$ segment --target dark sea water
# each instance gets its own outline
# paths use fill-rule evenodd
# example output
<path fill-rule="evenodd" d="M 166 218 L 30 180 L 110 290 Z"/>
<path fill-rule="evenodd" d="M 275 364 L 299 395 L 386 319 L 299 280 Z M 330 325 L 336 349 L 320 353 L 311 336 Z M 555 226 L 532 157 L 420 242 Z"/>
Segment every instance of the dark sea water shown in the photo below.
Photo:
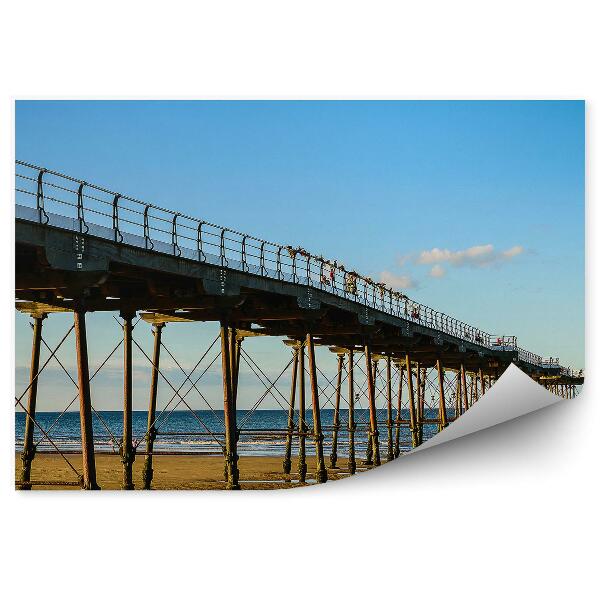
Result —
<path fill-rule="evenodd" d="M 155 444 L 154 452 L 173 452 L 218 454 L 222 452 L 221 446 L 224 442 L 223 411 L 197 410 L 193 413 L 188 410 L 178 411 L 157 418 L 156 425 L 159 431 Z M 285 447 L 285 430 L 287 426 L 287 413 L 281 410 L 257 410 L 250 414 L 240 409 L 237 413 L 237 422 L 241 432 L 237 450 L 240 455 L 264 455 L 283 456 Z M 62 451 L 79 451 L 81 446 L 79 412 L 68 412 L 61 415 L 56 412 L 38 412 L 35 419 Z M 122 411 L 100 411 L 93 415 L 94 443 L 97 451 L 118 451 L 118 442 L 122 435 Z M 355 436 L 355 450 L 358 457 L 365 456 L 369 414 L 368 409 L 355 409 L 355 421 L 357 425 Z M 147 426 L 147 413 L 143 411 L 134 411 L 132 416 L 134 445 L 139 442 L 139 452 L 145 449 L 144 437 Z M 331 450 L 332 430 L 334 411 L 325 409 L 321 413 L 325 454 Z M 341 424 L 338 439 L 338 456 L 347 456 L 348 446 L 348 434 L 347 429 L 348 409 L 339 411 Z M 15 416 L 16 451 L 22 450 L 25 420 L 25 414 L 19 411 Z M 380 448 L 384 456 L 387 442 L 386 410 L 378 410 Z M 410 432 L 407 425 L 401 425 L 400 432 L 401 451 L 407 451 L 410 447 Z M 41 441 L 38 447 L 40 451 L 55 450 L 36 427 L 34 439 Z M 426 424 L 424 428 L 424 440 L 437 433 L 437 425 Z M 314 443 L 309 437 L 306 444 L 307 454 L 314 454 Z M 312 430 L 312 412 L 307 410 L 305 419 L 308 426 Z M 426 409 L 426 418 L 436 418 L 437 410 Z M 408 411 L 402 410 L 401 419 L 409 419 Z M 297 436 L 293 443 L 293 454 L 297 449 Z M 453 418 L 453 412 L 449 410 L 448 417 Z M 295 423 L 299 419 L 296 412 Z M 392 416 L 396 419 L 396 410 Z"/>

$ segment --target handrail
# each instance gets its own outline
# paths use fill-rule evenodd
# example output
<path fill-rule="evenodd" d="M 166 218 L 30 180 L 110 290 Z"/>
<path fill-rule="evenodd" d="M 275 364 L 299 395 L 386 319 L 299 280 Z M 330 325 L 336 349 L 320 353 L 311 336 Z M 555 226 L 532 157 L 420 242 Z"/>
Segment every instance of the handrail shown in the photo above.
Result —
<path fill-rule="evenodd" d="M 142 240 L 143 247 L 209 263 L 211 255 L 218 265 L 248 272 L 252 267 L 262 276 L 314 287 L 406 320 L 453 336 L 458 339 L 494 350 L 516 352 L 519 360 L 541 366 L 559 367 L 557 358 L 546 363 L 540 356 L 518 347 L 516 337 L 492 335 L 411 299 L 403 293 L 384 284 L 345 268 L 343 264 L 312 254 L 300 247 L 285 246 L 151 204 L 37 165 L 17 160 L 15 164 L 27 172 L 15 172 L 16 178 L 33 189 L 14 188 L 21 198 L 34 197 L 36 220 L 45 224 L 50 222 L 48 207 L 51 203 L 59 208 L 58 217 L 67 217 L 65 206 L 76 209 L 76 228 L 81 233 L 87 233 L 92 225 L 109 228 L 111 239 L 118 243 L 130 243 L 133 238 Z"/>

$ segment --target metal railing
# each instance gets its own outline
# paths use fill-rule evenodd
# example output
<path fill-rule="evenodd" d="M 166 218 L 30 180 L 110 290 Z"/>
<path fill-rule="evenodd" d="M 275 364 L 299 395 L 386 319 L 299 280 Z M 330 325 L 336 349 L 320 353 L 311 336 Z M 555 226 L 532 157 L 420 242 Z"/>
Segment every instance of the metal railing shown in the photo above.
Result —
<path fill-rule="evenodd" d="M 303 248 L 279 245 L 250 235 L 147 203 L 42 167 L 16 160 L 16 217 L 71 230 L 167 254 L 318 289 L 400 318 L 493 350 L 518 351 L 519 360 L 539 365 L 543 364 L 543 358 L 518 347 L 516 337 L 492 335 L 466 323 L 411 299 L 403 293 L 348 269 L 337 261 L 311 254 Z"/>

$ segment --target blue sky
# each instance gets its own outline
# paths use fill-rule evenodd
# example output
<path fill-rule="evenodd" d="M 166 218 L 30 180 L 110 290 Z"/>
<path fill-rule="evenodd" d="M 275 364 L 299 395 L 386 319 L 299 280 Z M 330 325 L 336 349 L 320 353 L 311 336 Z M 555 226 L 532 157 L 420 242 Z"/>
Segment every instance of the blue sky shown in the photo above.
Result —
<path fill-rule="evenodd" d="M 584 367 L 584 229 L 585 103 L 576 101 L 430 102 L 151 102 L 19 101 L 16 107 L 16 156 L 135 197 L 278 242 L 305 247 L 312 252 L 337 259 L 363 273 L 399 285 L 409 296 L 495 334 L 517 335 L 521 346 L 545 356 L 560 356 L 562 364 Z M 25 382 L 31 339 L 26 317 L 16 316 L 17 389 Z M 108 352 L 119 334 L 117 325 L 109 316 L 91 315 L 89 324 L 97 346 Z M 210 326 L 193 326 L 197 329 L 169 331 L 169 341 L 185 355 L 190 343 L 210 341 Z M 264 344 L 264 363 L 274 374 L 284 364 L 279 345 Z M 106 408 L 119 405 L 120 381 L 111 386 L 109 375 L 102 379 Z M 67 322 L 58 316 L 45 322 L 48 339 L 60 339 Z M 50 385 L 48 410 L 60 405 L 64 395 L 58 382 Z M 73 366 L 71 350 L 66 349 L 65 365 Z M 151 343 L 138 328 L 148 350 Z"/>

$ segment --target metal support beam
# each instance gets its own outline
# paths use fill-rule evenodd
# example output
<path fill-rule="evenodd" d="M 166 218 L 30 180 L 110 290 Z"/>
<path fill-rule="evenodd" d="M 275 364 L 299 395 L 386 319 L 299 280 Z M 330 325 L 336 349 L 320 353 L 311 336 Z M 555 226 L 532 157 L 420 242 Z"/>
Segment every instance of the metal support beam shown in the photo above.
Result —
<path fill-rule="evenodd" d="M 143 489 L 150 490 L 153 477 L 153 449 L 157 431 L 154 425 L 156 416 L 156 406 L 159 372 L 161 341 L 162 330 L 165 323 L 156 323 L 153 327 L 154 343 L 153 360 L 148 413 L 147 420 L 146 447 L 146 455 L 142 473 L 143 485 Z"/>
<path fill-rule="evenodd" d="M 96 474 L 93 435 L 91 399 L 89 380 L 89 372 L 85 317 L 85 310 L 77 308 L 74 312 L 74 318 L 78 374 L 78 381 L 80 404 L 80 419 L 83 473 L 81 485 L 84 490 L 100 489 L 96 481 Z"/>
<path fill-rule="evenodd" d="M 348 401 L 349 405 L 348 428 L 349 443 L 348 458 L 348 469 L 351 475 L 356 472 L 355 445 L 355 437 L 356 425 L 354 419 L 354 374 L 353 370 L 354 366 L 354 356 L 353 349 L 349 349 L 348 356 Z"/>
<path fill-rule="evenodd" d="M 391 356 L 387 355 L 386 358 L 386 372 L 387 394 L 387 423 L 386 421 L 387 429 L 387 450 L 386 459 L 388 462 L 394 460 L 393 432 L 392 407 L 392 386 L 391 363 Z"/>
<path fill-rule="evenodd" d="M 406 355 L 406 362 L 407 384 L 409 399 L 409 410 L 410 428 L 413 447 L 417 447 L 419 444 L 417 425 L 417 417 L 415 407 L 415 402 L 412 371 L 411 358 L 409 352 Z"/>
<path fill-rule="evenodd" d="M 462 395 L 461 390 L 461 382 L 460 378 L 459 373 L 457 373 L 456 380 L 456 385 L 454 395 L 454 419 L 457 419 L 462 413 L 462 404 L 461 399 Z"/>
<path fill-rule="evenodd" d="M 463 363 L 461 363 L 460 368 L 461 389 L 463 396 L 462 403 L 463 401 L 463 412 L 467 411 L 469 407 L 468 400 L 468 390 L 466 378 L 466 374 L 465 367 Z"/>
<path fill-rule="evenodd" d="M 132 321 L 134 314 L 130 313 L 122 313 L 123 323 L 124 347 L 124 392 L 123 425 L 123 433 L 121 449 L 121 459 L 123 466 L 123 478 L 122 489 L 126 490 L 130 490 L 134 489 L 132 471 L 135 458 L 135 450 L 133 446 L 132 433 L 132 332 L 133 328 Z"/>
<path fill-rule="evenodd" d="M 424 384 L 423 369 L 421 368 L 419 363 L 416 363 L 416 376 L 417 398 L 416 412 L 418 445 L 421 445 L 423 441 L 423 430 L 424 408 Z M 425 371 L 425 378 L 426 376 L 426 369 Z"/>
<path fill-rule="evenodd" d="M 24 490 L 31 490 L 30 482 L 31 466 L 35 453 L 35 448 L 33 440 L 34 432 L 34 421 L 36 413 L 36 409 L 38 378 L 39 362 L 42 332 L 42 323 L 47 314 L 43 314 L 34 316 L 32 350 L 30 368 L 30 382 L 28 394 L 27 409 L 25 416 L 25 427 L 23 449 L 21 457 L 22 463 L 22 469 L 19 489 Z"/>
<path fill-rule="evenodd" d="M 441 358 L 438 356 L 436 363 L 437 372 L 438 376 L 439 388 L 438 417 L 439 421 L 438 426 L 438 432 L 442 431 L 448 424 L 445 400 L 444 370 L 441 362 Z"/>
<path fill-rule="evenodd" d="M 298 429 L 299 439 L 298 462 L 298 474 L 300 483 L 305 483 L 307 470 L 306 459 L 306 433 L 305 414 L 306 410 L 305 405 L 305 355 L 304 342 L 301 342 L 299 349 L 299 404 L 298 408 L 299 412 Z"/>
<path fill-rule="evenodd" d="M 397 459 L 400 455 L 400 440 L 401 426 L 400 426 L 402 406 L 402 392 L 403 388 L 404 368 L 405 367 L 401 366 L 399 371 L 398 396 L 398 400 L 396 420 L 395 440 L 394 451 L 394 455 Z"/>
<path fill-rule="evenodd" d="M 237 468 L 237 454 L 236 450 L 237 442 L 237 433 L 235 427 L 235 419 L 232 419 L 232 415 L 235 410 L 235 400 L 232 388 L 232 363 L 230 355 L 230 338 L 231 332 L 226 320 L 221 320 L 220 325 L 221 349 L 224 407 L 225 437 L 225 467 L 227 472 L 226 485 L 227 489 L 240 489 Z"/>
<path fill-rule="evenodd" d="M 239 441 L 239 432 L 237 426 L 237 397 L 239 368 L 241 349 L 242 338 L 238 337 L 235 327 L 231 327 L 229 331 L 229 355 L 231 363 L 231 367 L 230 371 L 231 377 L 231 383 L 232 401 L 230 405 L 230 426 L 234 434 L 235 443 L 233 454 L 233 468 L 235 472 L 235 481 L 239 483 L 239 474 L 237 449 L 237 445 Z"/>
<path fill-rule="evenodd" d="M 327 480 L 327 469 L 326 471 L 323 449 L 323 437 L 321 424 L 316 364 L 313 339 L 312 334 L 308 333 L 306 337 L 306 343 L 308 348 L 309 368 L 309 372 L 311 388 L 313 419 L 313 431 L 315 443 L 316 461 L 316 479 L 318 483 L 325 483 Z"/>
<path fill-rule="evenodd" d="M 367 378 L 369 397 L 369 412 L 370 420 L 369 439 L 371 447 L 372 456 L 372 460 L 367 459 L 364 464 L 378 466 L 381 464 L 379 450 L 378 429 L 375 398 L 375 375 L 372 360 L 371 350 L 369 344 L 365 344 L 365 356 L 367 371 Z"/>
<path fill-rule="evenodd" d="M 299 351 L 297 347 L 293 349 L 292 375 L 290 397 L 287 426 L 286 446 L 283 464 L 283 473 L 287 475 L 291 474 L 291 459 L 294 423 L 294 413 L 296 390 L 296 384 L 298 368 L 298 357 Z"/>
<path fill-rule="evenodd" d="M 482 397 L 485 393 L 486 389 L 485 380 L 482 367 L 480 365 L 479 370 L 479 379 L 481 387 L 481 395 Z"/>
<path fill-rule="evenodd" d="M 340 407 L 341 391 L 344 357 L 343 353 L 338 355 L 337 384 L 335 394 L 335 402 L 333 422 L 332 447 L 330 458 L 330 469 L 337 469 L 337 452 L 338 434 L 340 426 Z"/>

